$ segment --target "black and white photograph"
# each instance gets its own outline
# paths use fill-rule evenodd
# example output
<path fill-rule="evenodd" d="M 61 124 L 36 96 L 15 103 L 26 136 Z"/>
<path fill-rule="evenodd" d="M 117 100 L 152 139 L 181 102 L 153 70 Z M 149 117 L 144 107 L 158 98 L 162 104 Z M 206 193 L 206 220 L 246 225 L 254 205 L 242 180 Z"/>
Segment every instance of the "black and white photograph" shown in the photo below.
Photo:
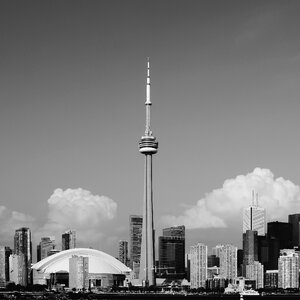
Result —
<path fill-rule="evenodd" d="M 228 299 L 248 299 L 300 300 L 300 0 L 0 0 L 0 299 Z"/>

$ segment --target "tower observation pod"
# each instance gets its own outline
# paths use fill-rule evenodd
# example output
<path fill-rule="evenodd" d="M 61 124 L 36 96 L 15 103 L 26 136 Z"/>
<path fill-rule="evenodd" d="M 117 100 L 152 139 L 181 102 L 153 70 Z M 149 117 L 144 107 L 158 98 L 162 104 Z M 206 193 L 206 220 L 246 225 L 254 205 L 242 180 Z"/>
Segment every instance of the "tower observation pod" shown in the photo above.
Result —
<path fill-rule="evenodd" d="M 145 155 L 144 178 L 144 189 L 143 212 L 142 242 L 141 249 L 139 280 L 143 286 L 155 286 L 156 282 L 155 277 L 155 258 L 154 235 L 153 212 L 153 198 L 152 175 L 152 155 L 157 153 L 158 145 L 156 138 L 152 135 L 152 131 L 150 129 L 150 109 L 152 104 L 150 97 L 150 63 L 148 57 L 147 62 L 146 96 L 146 100 L 145 104 L 146 108 L 146 124 L 145 133 L 139 142 L 139 152 Z"/>

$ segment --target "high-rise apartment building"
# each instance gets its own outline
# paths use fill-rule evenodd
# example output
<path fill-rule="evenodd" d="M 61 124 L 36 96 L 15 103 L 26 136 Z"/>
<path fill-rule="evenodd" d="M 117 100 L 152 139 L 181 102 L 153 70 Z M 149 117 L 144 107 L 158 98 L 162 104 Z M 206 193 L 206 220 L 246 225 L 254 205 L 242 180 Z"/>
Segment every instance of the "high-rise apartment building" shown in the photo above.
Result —
<path fill-rule="evenodd" d="M 278 261 L 278 287 L 281 288 L 285 289 L 290 288 L 299 288 L 299 266 L 300 268 L 299 259 L 299 254 L 294 251 L 296 250 L 292 249 L 284 249 L 280 251 L 280 255 Z"/>
<path fill-rule="evenodd" d="M 130 215 L 129 225 L 130 239 L 130 266 L 133 270 L 133 265 L 135 264 L 139 264 L 140 262 L 141 251 L 142 231 L 143 217 L 139 215 Z"/>
<path fill-rule="evenodd" d="M 255 280 L 256 284 L 255 288 L 257 289 L 264 288 L 264 267 L 260 262 L 256 261 L 255 260 L 252 264 L 246 265 L 246 278 L 251 280 Z"/>
<path fill-rule="evenodd" d="M 192 246 L 190 248 L 190 276 L 191 288 L 193 288 L 206 287 L 207 273 L 207 246 L 201 243 L 196 244 L 198 245 Z"/>
<path fill-rule="evenodd" d="M 53 237 L 42 237 L 40 242 L 38 246 L 37 247 L 37 261 L 39 261 L 49 256 L 50 251 L 54 249 L 55 249 L 55 238 Z"/>
<path fill-rule="evenodd" d="M 23 228 L 18 229 L 15 231 L 14 242 L 14 254 L 19 255 L 23 255 L 24 263 L 24 268 L 26 275 L 25 274 L 26 280 L 24 281 L 24 285 L 26 286 L 31 283 L 31 273 L 32 253 L 31 232 L 29 228 L 21 227 Z"/>
<path fill-rule="evenodd" d="M 9 271 L 10 275 L 9 276 L 9 282 L 13 282 L 17 285 L 18 284 L 23 286 L 27 286 L 28 284 L 28 269 L 26 265 L 25 255 L 22 253 L 18 254 L 13 254 L 9 256 Z"/>
<path fill-rule="evenodd" d="M 89 287 L 89 259 L 88 257 L 78 256 L 75 255 L 70 258 L 69 259 L 69 286 L 72 290 L 74 288 L 77 290 L 83 290 L 84 288 L 86 291 Z"/>
<path fill-rule="evenodd" d="M 9 257 L 12 253 L 11 249 L 9 247 L 1 246 L 0 247 L 0 287 L 5 287 L 7 283 L 9 280 Z"/>
<path fill-rule="evenodd" d="M 288 216 L 288 221 L 291 225 L 292 223 L 292 244 L 293 248 L 295 246 L 300 247 L 300 215 L 299 213 L 297 214 L 292 214 Z"/>
<path fill-rule="evenodd" d="M 175 226 L 169 228 L 163 229 L 163 236 L 159 236 L 159 277 L 167 277 L 171 279 L 176 279 L 185 278 L 185 226 Z"/>
<path fill-rule="evenodd" d="M 244 209 L 243 216 L 243 233 L 246 233 L 247 230 L 257 231 L 258 236 L 265 235 L 266 232 L 265 227 L 265 221 L 266 217 L 265 210 L 264 208 L 258 206 L 258 194 L 256 194 L 256 199 L 253 190 L 252 197 L 252 203 L 249 207 Z"/>
<path fill-rule="evenodd" d="M 228 279 L 231 283 L 233 279 L 237 277 L 237 247 L 232 245 L 224 245 L 221 250 L 220 253 L 220 276 L 227 279 Z"/>
<path fill-rule="evenodd" d="M 66 231 L 63 235 L 62 233 L 62 250 L 65 250 L 72 249 L 76 248 L 76 231 L 74 230 L 68 230 L 70 231 Z"/>
<path fill-rule="evenodd" d="M 119 259 L 123 264 L 127 265 L 128 263 L 128 242 L 124 240 L 120 240 L 119 243 Z"/>

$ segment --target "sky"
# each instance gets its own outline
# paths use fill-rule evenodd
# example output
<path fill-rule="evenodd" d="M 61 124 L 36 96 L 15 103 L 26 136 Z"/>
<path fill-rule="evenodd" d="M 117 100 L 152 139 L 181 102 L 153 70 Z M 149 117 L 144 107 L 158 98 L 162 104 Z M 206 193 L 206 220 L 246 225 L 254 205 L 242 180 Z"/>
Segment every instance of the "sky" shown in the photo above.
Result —
<path fill-rule="evenodd" d="M 266 208 L 267 221 L 287 221 L 288 214 L 300 213 L 299 131 L 300 123 L 300 36 L 300 1 L 254 0 L 161 0 L 125 0 L 20 1 L 2 0 L 0 7 L 0 244 L 13 246 L 14 230 L 25 225 L 32 229 L 34 251 L 42 236 L 55 236 L 60 249 L 62 233 L 70 228 L 77 231 L 77 245 L 81 247 L 93 247 L 117 257 L 119 239 L 129 239 L 129 214 L 142 214 L 144 157 L 138 152 L 138 142 L 145 130 L 145 107 L 146 59 L 150 56 L 151 72 L 151 124 L 153 133 L 159 141 L 158 153 L 153 157 L 153 186 L 156 237 L 162 234 L 162 228 L 174 225 L 186 225 L 186 250 L 198 241 L 211 246 L 228 242 L 241 248 L 242 232 L 242 210 L 250 204 L 253 188 L 259 195 L 259 205 Z"/>

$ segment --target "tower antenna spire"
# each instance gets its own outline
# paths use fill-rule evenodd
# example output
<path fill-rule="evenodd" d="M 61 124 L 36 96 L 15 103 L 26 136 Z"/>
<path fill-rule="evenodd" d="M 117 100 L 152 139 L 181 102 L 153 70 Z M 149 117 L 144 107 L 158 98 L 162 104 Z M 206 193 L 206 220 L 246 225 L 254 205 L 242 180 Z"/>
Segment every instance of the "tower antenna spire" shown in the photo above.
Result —
<path fill-rule="evenodd" d="M 147 61 L 147 68 L 146 87 L 146 103 L 145 101 L 146 109 L 146 121 L 145 136 L 151 136 L 152 134 L 150 127 L 150 106 L 152 105 L 151 101 L 150 92 L 151 83 L 150 82 L 150 60 L 148 56 Z"/>

